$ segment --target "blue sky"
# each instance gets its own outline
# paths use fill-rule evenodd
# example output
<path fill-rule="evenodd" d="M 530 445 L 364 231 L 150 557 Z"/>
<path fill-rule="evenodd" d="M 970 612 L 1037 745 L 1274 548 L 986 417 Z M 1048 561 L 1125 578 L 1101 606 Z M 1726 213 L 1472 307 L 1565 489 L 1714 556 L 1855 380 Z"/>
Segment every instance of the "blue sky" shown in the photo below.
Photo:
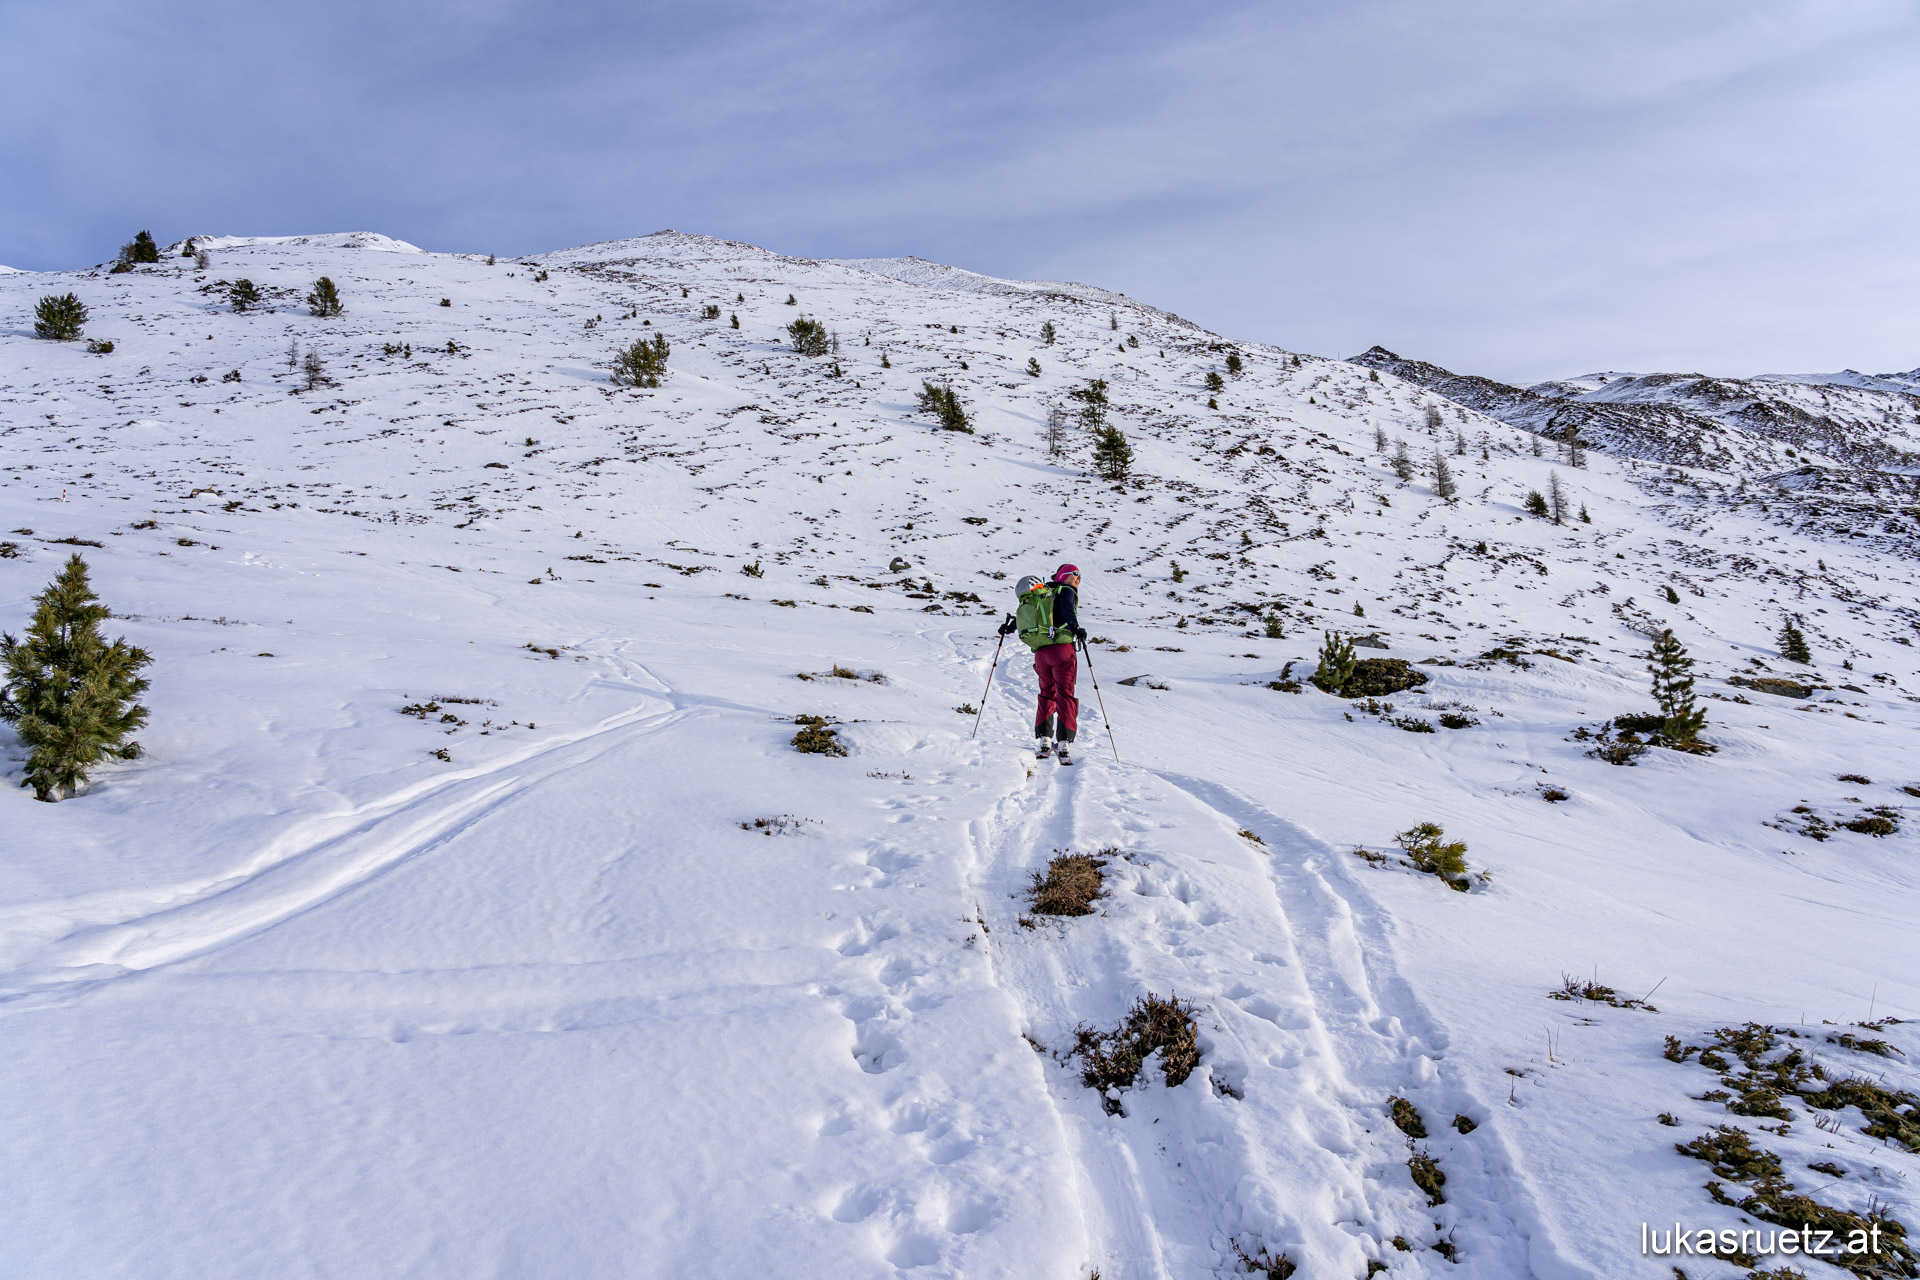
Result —
<path fill-rule="evenodd" d="M 675 226 L 807 256 L 916 255 L 1000 276 L 1082 279 L 1164 306 L 1228 335 L 1344 357 L 1375 343 L 1468 372 L 1524 381 L 1607 368 L 1751 372 L 1914 368 L 1920 360 L 1920 13 L 1908 0 L 1543 4 L 1536 0 L 1403 0 L 1174 6 L 1139 3 L 529 4 L 511 0 L 270 5 L 191 0 L 170 4 L 1 2 L 0 262 L 36 270 L 99 262 L 142 226 L 161 237 L 371 229 L 436 249 L 520 254 Z"/>

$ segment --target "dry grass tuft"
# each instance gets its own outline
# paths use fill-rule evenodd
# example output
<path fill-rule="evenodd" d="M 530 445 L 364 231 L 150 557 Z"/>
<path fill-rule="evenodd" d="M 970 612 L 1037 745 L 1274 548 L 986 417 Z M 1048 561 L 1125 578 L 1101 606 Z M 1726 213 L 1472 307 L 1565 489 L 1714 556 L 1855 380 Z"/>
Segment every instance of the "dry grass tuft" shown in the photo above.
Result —
<path fill-rule="evenodd" d="M 1060 916 L 1085 916 L 1093 913 L 1092 903 L 1102 895 L 1105 857 L 1057 852 L 1045 871 L 1033 873 L 1029 894 L 1032 911 L 1036 914 Z M 1114 854 L 1116 849 L 1105 849 L 1101 854 Z"/>

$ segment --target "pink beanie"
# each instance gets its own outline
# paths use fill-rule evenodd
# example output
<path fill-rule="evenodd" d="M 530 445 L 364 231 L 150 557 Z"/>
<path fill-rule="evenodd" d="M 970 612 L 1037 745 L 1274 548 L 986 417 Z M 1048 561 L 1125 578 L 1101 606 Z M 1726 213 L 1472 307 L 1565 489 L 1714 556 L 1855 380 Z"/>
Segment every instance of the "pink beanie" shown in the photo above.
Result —
<path fill-rule="evenodd" d="M 1060 565 L 1052 579 L 1057 582 L 1062 581 L 1069 576 L 1075 575 L 1079 573 L 1077 566 L 1069 563 Z"/>

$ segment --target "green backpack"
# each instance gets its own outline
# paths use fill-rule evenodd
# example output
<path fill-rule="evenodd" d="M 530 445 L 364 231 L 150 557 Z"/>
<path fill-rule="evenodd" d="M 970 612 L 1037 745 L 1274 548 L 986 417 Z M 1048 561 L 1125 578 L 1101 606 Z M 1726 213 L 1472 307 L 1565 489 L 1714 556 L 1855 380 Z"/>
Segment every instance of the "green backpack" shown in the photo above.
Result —
<path fill-rule="evenodd" d="M 1035 650 L 1058 643 L 1071 643 L 1073 637 L 1057 635 L 1054 624 L 1053 607 L 1056 589 L 1055 584 L 1042 582 L 1039 578 L 1029 576 L 1021 579 L 1017 586 L 1019 594 L 1018 610 L 1015 616 L 1017 633 L 1022 641 Z"/>

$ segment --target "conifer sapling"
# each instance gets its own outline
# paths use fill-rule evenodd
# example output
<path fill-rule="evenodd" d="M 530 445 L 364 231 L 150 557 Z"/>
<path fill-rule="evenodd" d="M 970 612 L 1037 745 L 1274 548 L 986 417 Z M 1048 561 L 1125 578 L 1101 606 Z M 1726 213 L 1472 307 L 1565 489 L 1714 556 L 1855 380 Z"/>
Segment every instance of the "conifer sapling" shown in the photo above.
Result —
<path fill-rule="evenodd" d="M 611 379 L 615 385 L 643 388 L 659 388 L 661 379 L 667 371 L 666 363 L 670 348 L 664 334 L 656 334 L 652 340 L 644 338 L 635 339 L 628 347 L 617 350 L 614 357 Z"/>
<path fill-rule="evenodd" d="M 1677 743 L 1693 743 L 1706 722 L 1706 711 L 1696 705 L 1690 671 L 1694 661 L 1668 628 L 1655 641 L 1650 657 L 1653 695 L 1664 718 L 1660 732 L 1662 737 Z"/>
<path fill-rule="evenodd" d="M 312 316 L 325 318 L 336 317 L 342 314 L 343 307 L 336 287 L 329 277 L 323 276 L 316 280 L 312 291 L 305 297 Z"/>
<path fill-rule="evenodd" d="M 36 799 L 53 802 L 86 782 L 89 770 L 104 758 L 136 759 L 141 748 L 127 736 L 146 723 L 148 712 L 134 701 L 149 685 L 137 672 L 152 660 L 146 652 L 120 639 L 108 644 L 100 634 L 99 623 L 110 616 L 89 586 L 85 561 L 75 553 L 52 584 L 35 599 L 35 614 L 23 640 L 0 634 L 0 663 L 4 664 L 5 687 L 0 689 L 0 718 L 12 724 L 29 751 L 23 784 L 33 787 Z"/>
<path fill-rule="evenodd" d="M 1790 615 L 1784 618 L 1778 641 L 1782 657 L 1786 660 L 1802 664 L 1810 664 L 1812 660 L 1810 649 L 1803 633 L 1798 627 L 1794 618 Z"/>
<path fill-rule="evenodd" d="M 1104 425 L 1097 430 L 1092 458 L 1095 469 L 1103 479 L 1117 482 L 1126 480 L 1130 473 L 1133 454 L 1130 445 L 1118 428 L 1111 425 Z"/>
<path fill-rule="evenodd" d="M 72 341 L 80 337 L 88 315 L 88 309 L 72 292 L 62 295 L 47 295 L 36 304 L 34 331 L 36 337 L 56 341 Z"/>

